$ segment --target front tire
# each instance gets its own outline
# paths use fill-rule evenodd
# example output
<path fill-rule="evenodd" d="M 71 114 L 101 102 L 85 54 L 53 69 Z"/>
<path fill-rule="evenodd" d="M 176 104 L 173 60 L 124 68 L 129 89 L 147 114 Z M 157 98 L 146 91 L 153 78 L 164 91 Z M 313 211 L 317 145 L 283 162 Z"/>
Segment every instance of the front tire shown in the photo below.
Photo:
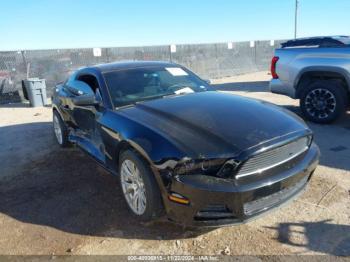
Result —
<path fill-rule="evenodd" d="M 310 83 L 303 91 L 300 98 L 300 107 L 303 114 L 307 119 L 313 122 L 323 124 L 330 123 L 334 121 L 343 114 L 345 113 L 348 99 L 347 94 L 345 90 L 339 81 L 333 80 L 323 80 L 325 81 L 318 80 Z"/>
<path fill-rule="evenodd" d="M 131 150 L 126 150 L 121 154 L 119 164 L 119 177 L 123 195 L 131 212 L 142 221 L 148 221 L 159 217 L 162 211 L 162 206 L 160 190 L 152 172 L 147 163 L 135 152 Z"/>
<path fill-rule="evenodd" d="M 53 128 L 56 139 L 58 143 L 61 147 L 66 147 L 70 146 L 70 143 L 68 139 L 68 130 L 66 126 L 58 112 L 55 109 L 53 112 Z"/>

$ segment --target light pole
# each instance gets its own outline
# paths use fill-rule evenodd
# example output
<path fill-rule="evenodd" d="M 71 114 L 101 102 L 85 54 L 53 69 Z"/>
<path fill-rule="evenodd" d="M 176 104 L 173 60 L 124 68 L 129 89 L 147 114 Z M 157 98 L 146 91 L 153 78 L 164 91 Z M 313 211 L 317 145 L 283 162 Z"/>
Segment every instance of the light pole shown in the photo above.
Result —
<path fill-rule="evenodd" d="M 297 22 L 298 18 L 298 7 L 299 1 L 297 0 L 295 0 L 295 23 L 294 27 L 295 25 L 294 32 L 294 37 L 296 40 L 297 36 L 297 24 L 298 20 Z"/>

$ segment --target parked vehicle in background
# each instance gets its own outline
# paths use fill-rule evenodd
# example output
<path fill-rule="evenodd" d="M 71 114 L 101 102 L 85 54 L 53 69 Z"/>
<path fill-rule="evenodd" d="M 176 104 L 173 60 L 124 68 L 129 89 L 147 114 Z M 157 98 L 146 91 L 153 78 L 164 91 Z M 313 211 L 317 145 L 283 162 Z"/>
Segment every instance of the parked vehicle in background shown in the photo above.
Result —
<path fill-rule="evenodd" d="M 276 207 L 295 197 L 304 189 L 311 177 L 318 163 L 319 150 L 313 141 L 312 132 L 301 119 L 289 111 L 266 102 L 214 91 L 201 79 L 187 69 L 177 64 L 162 62 L 130 62 L 100 65 L 79 70 L 64 83 L 57 86 L 53 95 L 53 125 L 58 143 L 62 146 L 75 144 L 85 151 L 112 173 L 118 176 L 121 190 L 132 213 L 141 219 L 148 220 L 165 213 L 170 220 L 188 225 L 216 226 L 226 224 L 241 223 Z"/>
<path fill-rule="evenodd" d="M 282 48 L 276 50 L 271 65 L 271 69 L 272 79 L 270 83 L 270 90 L 274 93 L 283 94 L 295 99 L 300 99 L 300 103 L 301 111 L 307 119 L 317 123 L 329 123 L 335 120 L 345 112 L 349 106 L 350 76 L 350 36 L 333 36 L 331 37 L 317 37 L 292 40 L 286 42 L 282 44 Z"/>

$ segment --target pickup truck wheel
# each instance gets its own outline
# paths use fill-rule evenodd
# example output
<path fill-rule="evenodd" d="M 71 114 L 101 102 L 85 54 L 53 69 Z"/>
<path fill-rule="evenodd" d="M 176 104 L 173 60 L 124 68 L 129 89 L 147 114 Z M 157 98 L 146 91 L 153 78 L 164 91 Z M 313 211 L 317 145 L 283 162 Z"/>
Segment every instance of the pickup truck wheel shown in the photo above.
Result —
<path fill-rule="evenodd" d="M 58 143 L 61 147 L 67 147 L 71 144 L 70 143 L 68 140 L 68 130 L 66 126 L 60 116 L 57 111 L 53 111 L 53 128 L 56 139 Z"/>
<path fill-rule="evenodd" d="M 302 93 L 300 100 L 300 107 L 303 114 L 307 119 L 313 122 L 325 124 L 325 123 L 329 123 L 335 120 L 345 112 L 347 103 L 347 96 L 346 92 L 339 82 L 334 80 L 328 80 L 326 81 L 315 81 L 308 85 Z"/>
<path fill-rule="evenodd" d="M 123 194 L 129 208 L 133 214 L 143 221 L 147 221 L 159 217 L 162 210 L 161 195 L 156 181 L 147 163 L 137 154 L 131 150 L 126 150 L 121 154 L 119 164 L 119 176 Z"/>

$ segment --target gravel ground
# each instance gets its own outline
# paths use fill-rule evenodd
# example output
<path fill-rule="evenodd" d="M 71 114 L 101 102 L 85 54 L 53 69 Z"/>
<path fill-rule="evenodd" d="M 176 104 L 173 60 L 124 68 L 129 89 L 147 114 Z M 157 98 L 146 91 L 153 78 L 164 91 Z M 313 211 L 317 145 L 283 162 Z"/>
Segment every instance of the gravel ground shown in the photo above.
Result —
<path fill-rule="evenodd" d="M 259 219 L 243 225 L 217 229 L 192 231 L 161 220 L 147 224 L 138 223 L 127 210 L 115 178 L 110 175 L 84 154 L 77 149 L 61 149 L 56 145 L 51 129 L 51 111 L 49 107 L 41 108 L 30 108 L 25 105 L 8 105 L 0 107 L 0 254 L 135 254 L 139 254 L 246 255 L 312 254 L 350 255 L 350 121 L 350 113 L 332 125 L 318 125 L 309 123 L 322 152 L 320 164 L 306 192 L 299 198 L 287 206 Z M 247 75 L 222 79 L 214 81 L 214 87 L 223 91 L 265 100 L 278 104 L 298 113 L 297 101 L 267 92 L 269 77 L 265 71 Z"/>

